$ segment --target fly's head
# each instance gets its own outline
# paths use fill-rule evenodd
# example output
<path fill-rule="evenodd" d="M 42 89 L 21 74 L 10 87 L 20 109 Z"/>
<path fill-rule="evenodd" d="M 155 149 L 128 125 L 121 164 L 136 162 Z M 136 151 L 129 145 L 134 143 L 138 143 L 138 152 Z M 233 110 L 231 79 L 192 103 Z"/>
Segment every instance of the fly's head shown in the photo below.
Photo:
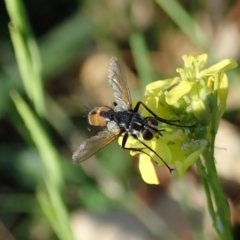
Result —
<path fill-rule="evenodd" d="M 161 136 L 161 134 L 158 128 L 158 121 L 153 117 L 146 117 L 144 120 L 143 128 L 141 132 L 141 135 L 144 140 L 151 140 L 158 132 Z"/>

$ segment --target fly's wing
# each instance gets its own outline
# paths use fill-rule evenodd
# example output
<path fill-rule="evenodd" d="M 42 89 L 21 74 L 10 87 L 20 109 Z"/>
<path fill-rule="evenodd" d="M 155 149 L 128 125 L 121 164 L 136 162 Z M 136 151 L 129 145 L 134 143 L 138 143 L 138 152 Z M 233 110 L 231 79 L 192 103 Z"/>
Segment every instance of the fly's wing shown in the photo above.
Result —
<path fill-rule="evenodd" d="M 74 161 L 75 162 L 81 162 L 85 160 L 86 160 L 97 152 L 102 148 L 109 144 L 111 142 L 116 138 L 120 135 L 119 134 L 113 133 L 106 129 L 98 133 L 98 135 L 96 135 L 84 141 L 74 153 L 73 152 L 72 158 Z"/>
<path fill-rule="evenodd" d="M 115 57 L 112 57 L 110 60 L 108 70 L 109 72 L 108 77 L 108 81 L 111 86 L 112 86 L 114 94 L 115 101 L 117 105 L 114 108 L 115 111 L 122 111 L 132 109 L 132 105 L 130 93 L 127 85 L 127 81 L 125 72 L 123 66 L 119 60 Z"/>

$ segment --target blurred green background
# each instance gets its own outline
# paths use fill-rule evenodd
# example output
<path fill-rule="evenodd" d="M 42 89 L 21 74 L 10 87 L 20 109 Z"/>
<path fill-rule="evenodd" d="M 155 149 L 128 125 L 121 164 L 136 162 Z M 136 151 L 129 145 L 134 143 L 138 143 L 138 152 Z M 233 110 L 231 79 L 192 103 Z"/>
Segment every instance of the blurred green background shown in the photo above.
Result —
<path fill-rule="evenodd" d="M 100 239 L 108 240 L 115 239 L 216 239 L 207 210 L 206 202 L 196 169 L 192 168 L 182 180 L 175 174 L 170 175 L 165 167 L 157 168 L 161 182 L 160 186 L 149 186 L 143 182 L 139 173 L 137 157 L 131 157 L 128 152 L 121 149 L 116 141 L 80 165 L 73 164 L 71 160 L 72 153 L 83 140 L 97 133 L 100 129 L 89 126 L 87 122 L 88 111 L 94 106 L 111 105 L 113 98 L 112 91 L 107 82 L 107 65 L 111 56 L 117 56 L 124 63 L 133 100 L 141 100 L 146 83 L 160 79 L 169 78 L 176 75 L 175 69 L 182 66 L 182 55 L 207 53 L 209 57 L 209 65 L 226 58 L 240 59 L 240 1 L 168 1 L 160 0 L 150 1 L 142 0 L 126 1 L 94 0 L 88 1 L 72 0 L 30 1 L 6 0 L 0 2 L 0 187 L 0 240 L 23 239 L 45 240 L 52 239 Z M 233 232 L 239 240 L 240 179 L 239 158 L 239 131 L 240 87 L 239 68 L 229 73 L 230 91 L 227 111 L 221 126 L 223 137 L 215 144 L 219 153 L 215 158 L 219 163 L 219 173 L 231 207 Z"/>

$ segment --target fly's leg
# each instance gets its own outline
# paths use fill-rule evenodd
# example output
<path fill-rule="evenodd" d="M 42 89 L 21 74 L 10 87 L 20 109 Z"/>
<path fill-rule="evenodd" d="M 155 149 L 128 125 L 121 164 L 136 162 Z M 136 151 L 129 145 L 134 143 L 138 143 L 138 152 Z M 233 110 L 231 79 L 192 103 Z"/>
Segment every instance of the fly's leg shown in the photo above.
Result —
<path fill-rule="evenodd" d="M 169 170 L 170 172 L 171 173 L 174 169 L 169 166 L 157 153 L 157 152 L 152 149 L 146 144 L 137 137 L 137 135 L 133 134 L 134 135 L 130 135 L 132 136 L 141 143 L 144 147 L 148 149 L 156 155 L 164 164 Z M 129 133 L 125 133 L 123 137 L 122 144 L 122 148 L 127 150 L 131 150 L 143 153 L 149 156 L 150 157 L 151 157 L 148 153 L 144 152 L 141 148 L 126 148 L 125 146 L 129 135 L 127 134 Z"/>
<path fill-rule="evenodd" d="M 141 105 L 151 114 L 156 118 L 156 120 L 160 121 L 169 125 L 177 126 L 182 127 L 195 127 L 195 125 L 185 126 L 173 123 L 176 122 L 181 122 L 178 120 L 169 120 L 162 118 L 158 116 L 150 109 L 142 102 L 140 100 L 136 105 L 133 110 L 134 112 L 138 112 L 140 105 Z"/>

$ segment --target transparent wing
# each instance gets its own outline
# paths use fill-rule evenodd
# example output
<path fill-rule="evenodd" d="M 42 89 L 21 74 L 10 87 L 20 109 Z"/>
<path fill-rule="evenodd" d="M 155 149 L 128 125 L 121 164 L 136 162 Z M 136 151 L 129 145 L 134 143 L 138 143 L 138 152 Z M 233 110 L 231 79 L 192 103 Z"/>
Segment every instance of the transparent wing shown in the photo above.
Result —
<path fill-rule="evenodd" d="M 110 60 L 108 70 L 109 72 L 108 77 L 108 81 L 111 86 L 112 86 L 114 94 L 115 102 L 118 104 L 114 108 L 115 111 L 121 111 L 128 110 L 132 108 L 131 96 L 130 95 L 129 89 L 127 85 L 127 81 L 125 72 L 123 66 L 119 60 L 115 57 L 112 57 Z"/>
<path fill-rule="evenodd" d="M 74 161 L 75 162 L 81 162 L 85 160 L 86 160 L 97 152 L 102 148 L 107 145 L 111 142 L 116 138 L 117 138 L 119 134 L 113 133 L 106 129 L 98 133 L 98 135 L 96 135 L 84 141 L 74 153 L 73 152 L 72 158 Z"/>

